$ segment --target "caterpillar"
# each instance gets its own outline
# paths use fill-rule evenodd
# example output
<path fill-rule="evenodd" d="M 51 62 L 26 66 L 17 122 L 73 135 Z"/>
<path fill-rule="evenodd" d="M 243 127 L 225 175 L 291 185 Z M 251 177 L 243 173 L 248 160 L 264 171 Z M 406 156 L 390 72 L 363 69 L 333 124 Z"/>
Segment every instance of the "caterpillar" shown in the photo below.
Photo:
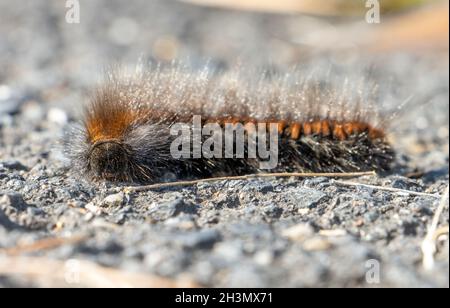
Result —
<path fill-rule="evenodd" d="M 262 123 L 272 123 L 265 129 L 267 134 L 253 139 L 268 141 L 270 127 L 276 127 L 277 163 L 269 172 L 326 172 L 389 171 L 395 159 L 395 153 L 386 136 L 384 125 L 377 124 L 380 117 L 374 107 L 371 91 L 367 91 L 363 82 L 358 86 L 346 79 L 339 85 L 295 71 L 285 75 L 228 73 L 214 74 L 207 69 L 195 72 L 183 67 L 173 65 L 167 68 L 140 66 L 135 72 L 126 73 L 115 70 L 108 73 L 103 84 L 94 90 L 89 101 L 85 106 L 82 120 L 71 128 L 64 139 L 64 150 L 77 174 L 93 180 L 105 180 L 115 182 L 150 183 L 155 181 L 230 175 L 243 175 L 261 172 L 261 157 L 249 157 L 251 133 Z M 201 126 L 214 123 L 224 131 L 227 125 L 241 125 L 247 142 L 243 148 L 243 155 L 234 155 L 228 158 L 204 156 L 194 158 L 194 138 L 187 139 L 191 146 L 184 157 L 174 157 L 172 147 L 178 136 L 171 131 L 176 123 L 192 123 L 194 115 L 201 117 Z M 200 141 L 205 142 L 207 137 L 201 136 Z M 222 147 L 225 141 L 218 141 Z"/>

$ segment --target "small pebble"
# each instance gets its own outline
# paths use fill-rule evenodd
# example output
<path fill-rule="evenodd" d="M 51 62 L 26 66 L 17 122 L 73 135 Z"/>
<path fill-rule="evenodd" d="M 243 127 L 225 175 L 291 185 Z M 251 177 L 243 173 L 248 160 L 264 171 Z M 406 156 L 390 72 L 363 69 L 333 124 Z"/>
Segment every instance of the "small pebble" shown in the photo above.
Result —
<path fill-rule="evenodd" d="M 103 199 L 104 200 L 100 203 L 104 206 L 111 207 L 118 207 L 124 204 L 126 197 L 125 199 L 125 194 L 122 192 L 119 193 L 110 195 Z"/>
<path fill-rule="evenodd" d="M 1 161 L 0 164 L 0 169 L 3 168 L 13 171 L 27 171 L 28 169 L 27 167 L 20 162 L 18 161 L 12 160 L 10 161 Z"/>
<path fill-rule="evenodd" d="M 67 114 L 64 110 L 57 108 L 51 108 L 48 112 L 47 117 L 48 121 L 59 125 L 63 125 L 67 124 L 68 120 L 68 118 Z"/>
<path fill-rule="evenodd" d="M 303 249 L 307 251 L 324 251 L 329 249 L 333 246 L 332 245 L 329 241 L 325 239 L 320 237 L 316 237 L 316 238 L 309 239 L 305 241 L 302 245 Z"/>
<path fill-rule="evenodd" d="M 301 242 L 309 238 L 314 235 L 314 231 L 312 227 L 310 225 L 306 224 L 300 224 L 289 228 L 282 231 L 282 235 L 287 238 L 293 241 L 296 241 Z"/>

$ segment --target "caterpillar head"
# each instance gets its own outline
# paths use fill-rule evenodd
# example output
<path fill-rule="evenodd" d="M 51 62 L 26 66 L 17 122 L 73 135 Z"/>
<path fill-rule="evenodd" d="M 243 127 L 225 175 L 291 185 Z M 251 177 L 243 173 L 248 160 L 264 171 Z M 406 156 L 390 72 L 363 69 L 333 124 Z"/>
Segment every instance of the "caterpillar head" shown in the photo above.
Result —
<path fill-rule="evenodd" d="M 95 177 L 113 181 L 125 181 L 129 180 L 131 157 L 130 149 L 118 140 L 102 140 L 93 144 L 90 151 L 88 160 L 89 164 L 89 168 Z"/>

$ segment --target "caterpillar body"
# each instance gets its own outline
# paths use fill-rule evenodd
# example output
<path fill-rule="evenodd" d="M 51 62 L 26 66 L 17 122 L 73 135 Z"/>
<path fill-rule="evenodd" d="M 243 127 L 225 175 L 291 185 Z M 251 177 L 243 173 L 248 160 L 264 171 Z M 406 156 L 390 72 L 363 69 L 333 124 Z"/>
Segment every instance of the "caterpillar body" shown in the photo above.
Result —
<path fill-rule="evenodd" d="M 163 179 L 193 178 L 223 175 L 241 175 L 262 172 L 259 163 L 261 159 L 247 157 L 249 149 L 246 143 L 244 156 L 226 158 L 189 156 L 175 159 L 170 147 L 177 137 L 170 132 L 175 123 L 191 123 L 195 114 L 201 117 L 202 124 L 215 123 L 224 131 L 226 124 L 241 125 L 247 138 L 259 123 L 271 123 L 277 126 L 278 163 L 272 172 L 328 172 L 385 171 L 391 168 L 395 155 L 382 126 L 376 124 L 377 115 L 374 111 L 374 104 L 364 91 L 350 91 L 358 88 L 346 81 L 338 86 L 303 77 L 298 73 L 275 77 L 247 78 L 233 74 L 218 76 L 211 75 L 207 70 L 195 73 L 187 73 L 185 69 L 172 67 L 140 70 L 132 74 L 110 73 L 105 83 L 96 90 L 85 108 L 83 121 L 71 129 L 65 140 L 65 151 L 75 172 L 91 179 L 141 183 L 151 183 Z"/>

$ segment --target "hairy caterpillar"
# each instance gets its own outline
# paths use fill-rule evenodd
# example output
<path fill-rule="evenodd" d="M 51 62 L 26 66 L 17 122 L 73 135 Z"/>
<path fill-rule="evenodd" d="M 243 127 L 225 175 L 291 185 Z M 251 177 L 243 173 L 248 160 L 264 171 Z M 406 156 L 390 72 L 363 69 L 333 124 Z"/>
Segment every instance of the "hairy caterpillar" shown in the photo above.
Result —
<path fill-rule="evenodd" d="M 175 123 L 191 123 L 194 115 L 202 116 L 202 124 L 217 123 L 222 129 L 227 124 L 242 124 L 247 137 L 249 124 L 275 123 L 278 129 L 278 163 L 272 172 L 346 172 L 374 170 L 379 171 L 389 170 L 395 155 L 386 137 L 382 126 L 376 124 L 377 117 L 369 94 L 347 81 L 343 81 L 339 86 L 330 82 L 302 76 L 300 72 L 292 72 L 284 76 L 271 76 L 259 73 L 260 78 L 246 78 L 237 73 L 213 75 L 207 69 L 193 73 L 176 65 L 168 68 L 141 68 L 131 74 L 116 71 L 109 73 L 104 84 L 97 89 L 86 106 L 82 123 L 73 127 L 65 139 L 65 153 L 71 160 L 73 169 L 82 175 L 92 179 L 102 179 L 112 181 L 150 183 L 158 180 L 191 177 L 207 177 L 217 175 L 240 175 L 260 172 L 259 163 L 261 159 L 235 156 L 231 158 L 201 157 L 174 158 L 169 148 L 176 138 L 170 131 Z"/>

